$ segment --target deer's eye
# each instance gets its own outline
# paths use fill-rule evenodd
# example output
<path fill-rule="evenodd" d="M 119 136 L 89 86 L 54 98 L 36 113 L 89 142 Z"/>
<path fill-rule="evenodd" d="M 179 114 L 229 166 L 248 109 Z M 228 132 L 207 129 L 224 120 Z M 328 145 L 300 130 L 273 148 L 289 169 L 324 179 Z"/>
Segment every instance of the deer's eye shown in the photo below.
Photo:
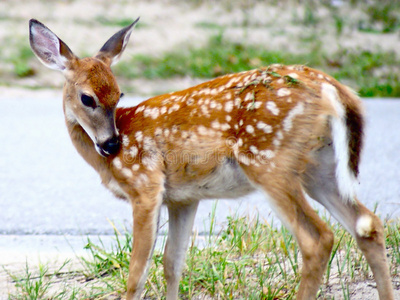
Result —
<path fill-rule="evenodd" d="M 82 104 L 88 107 L 96 108 L 94 107 L 96 107 L 96 103 L 93 97 L 86 94 L 82 94 L 81 96 L 81 100 Z"/>

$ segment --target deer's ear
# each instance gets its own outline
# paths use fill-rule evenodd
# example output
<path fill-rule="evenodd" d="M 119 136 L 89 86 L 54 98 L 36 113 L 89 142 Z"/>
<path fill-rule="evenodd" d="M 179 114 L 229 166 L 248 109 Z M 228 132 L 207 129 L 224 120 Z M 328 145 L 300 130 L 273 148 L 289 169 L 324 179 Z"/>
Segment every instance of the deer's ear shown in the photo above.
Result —
<path fill-rule="evenodd" d="M 98 58 L 108 65 L 112 65 L 117 63 L 126 47 L 135 24 L 139 21 L 138 17 L 133 23 L 126 27 L 122 29 L 115 34 L 107 41 L 96 55 L 96 58 Z"/>
<path fill-rule="evenodd" d="M 60 39 L 48 28 L 43 24 L 35 19 L 31 19 L 29 23 L 30 33 L 30 44 L 32 49 L 34 53 L 43 64 L 48 67 L 52 69 L 63 71 L 69 68 L 73 60 L 77 59 L 76 57 L 65 43 Z"/>

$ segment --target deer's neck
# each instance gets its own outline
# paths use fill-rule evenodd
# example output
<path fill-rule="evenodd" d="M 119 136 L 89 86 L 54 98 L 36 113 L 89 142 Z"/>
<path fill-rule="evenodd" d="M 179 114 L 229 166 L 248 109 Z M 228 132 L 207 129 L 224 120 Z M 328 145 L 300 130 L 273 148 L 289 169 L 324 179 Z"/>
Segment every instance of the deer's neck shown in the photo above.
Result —
<path fill-rule="evenodd" d="M 89 136 L 80 125 L 76 122 L 72 122 L 66 118 L 66 123 L 70 137 L 72 142 L 79 154 L 83 157 L 85 161 L 95 169 L 99 174 L 104 184 L 106 184 L 110 181 L 112 176 L 110 172 L 108 167 L 109 163 L 108 159 L 99 155 L 95 149 L 94 143 Z"/>

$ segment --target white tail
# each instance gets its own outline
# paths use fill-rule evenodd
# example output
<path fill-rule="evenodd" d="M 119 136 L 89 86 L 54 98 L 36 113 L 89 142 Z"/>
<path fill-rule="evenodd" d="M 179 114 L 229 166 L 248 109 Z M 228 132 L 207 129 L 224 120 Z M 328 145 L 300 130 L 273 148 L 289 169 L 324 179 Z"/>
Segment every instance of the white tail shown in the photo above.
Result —
<path fill-rule="evenodd" d="M 308 67 L 275 65 L 255 70 L 223 76 L 183 91 L 151 98 L 135 107 L 116 108 L 121 94 L 110 66 L 124 51 L 135 22 L 112 36 L 95 57 L 78 59 L 59 38 L 40 22 L 30 20 L 30 40 L 33 51 L 46 66 L 63 71 L 66 78 L 63 103 L 67 126 L 75 147 L 87 162 L 98 171 L 104 184 L 118 196 L 129 200 L 133 208 L 134 222 L 133 231 L 134 239 L 129 271 L 127 299 L 140 299 L 157 233 L 160 205 L 166 205 L 169 213 L 169 229 L 164 258 L 164 270 L 167 283 L 167 299 L 177 299 L 179 281 L 198 203 L 203 198 L 233 198 L 248 194 L 255 189 L 262 190 L 273 208 L 295 237 L 301 250 L 303 261 L 302 277 L 297 299 L 314 299 L 317 292 L 332 249 L 334 235 L 305 199 L 305 193 L 325 206 L 354 236 L 370 265 L 376 280 L 380 299 L 394 299 L 386 257 L 383 227 L 379 219 L 356 199 L 353 185 L 357 178 L 363 131 L 363 114 L 360 100 L 347 88 L 329 76 Z"/>
<path fill-rule="evenodd" d="M 350 169 L 349 161 L 350 157 L 349 144 L 349 130 L 346 125 L 346 109 L 341 102 L 336 89 L 332 84 L 322 83 L 321 91 L 322 97 L 329 100 L 336 112 L 336 117 L 330 119 L 330 123 L 333 147 L 335 155 L 336 167 L 336 178 L 339 191 L 343 199 L 351 201 L 355 196 L 356 171 Z M 362 132 L 357 133 L 362 135 Z"/>

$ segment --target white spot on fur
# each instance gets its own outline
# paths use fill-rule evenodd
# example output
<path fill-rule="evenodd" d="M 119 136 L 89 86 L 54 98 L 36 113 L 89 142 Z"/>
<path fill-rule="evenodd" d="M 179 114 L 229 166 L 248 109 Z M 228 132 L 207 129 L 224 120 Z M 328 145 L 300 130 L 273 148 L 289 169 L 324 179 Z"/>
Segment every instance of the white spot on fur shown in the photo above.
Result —
<path fill-rule="evenodd" d="M 179 104 L 175 104 L 169 108 L 168 113 L 169 114 L 175 111 L 179 110 L 180 107 Z"/>
<path fill-rule="evenodd" d="M 373 228 L 373 224 L 371 216 L 367 215 L 363 215 L 359 217 L 356 224 L 356 233 L 361 237 L 367 238 L 371 236 Z"/>
<path fill-rule="evenodd" d="M 257 109 L 261 107 L 262 103 L 261 101 L 258 101 L 254 103 L 254 108 Z"/>
<path fill-rule="evenodd" d="M 206 88 L 202 90 L 198 93 L 200 94 L 207 95 L 209 95 L 211 90 L 208 88 Z"/>
<path fill-rule="evenodd" d="M 299 77 L 297 73 L 291 73 L 287 75 L 295 79 L 298 79 Z"/>
<path fill-rule="evenodd" d="M 220 129 L 220 123 L 216 120 L 212 122 L 211 123 L 211 127 L 215 129 Z"/>
<path fill-rule="evenodd" d="M 231 101 L 229 101 L 225 103 L 225 110 L 228 114 L 229 113 L 233 110 L 233 102 Z"/>
<path fill-rule="evenodd" d="M 243 154 L 239 154 L 238 159 L 239 162 L 243 163 L 243 164 L 248 166 L 249 164 L 250 166 L 250 161 L 248 157 L 247 156 Z"/>
<path fill-rule="evenodd" d="M 162 130 L 159 126 L 157 129 L 156 127 L 155 134 L 157 136 L 158 136 L 162 134 Z"/>
<path fill-rule="evenodd" d="M 229 124 L 225 123 L 220 125 L 222 126 L 220 127 L 222 131 L 225 131 L 231 128 L 231 126 Z"/>
<path fill-rule="evenodd" d="M 122 168 L 122 163 L 120 158 L 118 157 L 117 157 L 113 159 L 113 164 L 115 167 L 116 168 L 119 170 L 123 169 Z"/>
<path fill-rule="evenodd" d="M 280 88 L 277 92 L 277 96 L 280 97 L 288 96 L 292 93 L 291 92 L 288 88 Z"/>
<path fill-rule="evenodd" d="M 135 133 L 135 137 L 138 142 L 141 142 L 143 139 L 143 135 L 142 131 L 138 131 Z"/>
<path fill-rule="evenodd" d="M 276 147 L 279 147 L 281 143 L 282 142 L 278 139 L 276 137 L 273 141 L 273 145 Z"/>
<path fill-rule="evenodd" d="M 303 102 L 299 102 L 288 114 L 286 118 L 284 119 L 283 124 L 283 129 L 286 131 L 290 131 L 293 125 L 293 119 L 298 115 L 300 115 L 304 113 L 304 104 Z"/>
<path fill-rule="evenodd" d="M 251 134 L 254 133 L 254 127 L 251 125 L 247 125 L 246 127 L 246 131 Z"/>
<path fill-rule="evenodd" d="M 165 129 L 164 130 L 164 136 L 167 138 L 169 136 L 170 132 L 171 131 L 167 128 Z"/>
<path fill-rule="evenodd" d="M 268 101 L 266 105 L 266 108 L 274 115 L 278 115 L 279 113 L 279 109 L 276 104 L 276 103 L 272 101 Z"/>
<path fill-rule="evenodd" d="M 135 114 L 139 113 L 145 109 L 145 106 L 140 106 L 136 109 Z"/>
<path fill-rule="evenodd" d="M 258 148 L 255 146 L 253 145 L 249 147 L 250 151 L 254 154 L 257 155 L 259 152 Z"/>
<path fill-rule="evenodd" d="M 233 118 L 229 115 L 225 115 L 227 116 L 225 118 L 227 122 L 230 122 L 232 119 Z"/>
<path fill-rule="evenodd" d="M 124 177 L 128 178 L 132 178 L 133 177 L 133 173 L 132 173 L 131 169 L 127 168 L 122 168 L 121 173 L 122 173 Z"/>
<path fill-rule="evenodd" d="M 250 93 L 247 93 L 244 100 L 246 101 L 253 100 L 254 100 L 254 94 L 252 92 L 248 92 Z"/>
<path fill-rule="evenodd" d="M 138 148 L 136 146 L 132 146 L 129 151 L 130 156 L 133 158 L 135 158 L 138 153 Z"/>
<path fill-rule="evenodd" d="M 167 111 L 167 107 L 164 106 L 160 108 L 160 114 L 165 114 Z"/>
<path fill-rule="evenodd" d="M 205 105 L 203 105 L 200 107 L 202 112 L 204 115 L 208 115 L 209 113 L 208 107 Z"/>
<path fill-rule="evenodd" d="M 199 125 L 197 129 L 200 135 L 207 135 L 208 133 L 208 131 L 206 127 L 202 125 Z"/>
<path fill-rule="evenodd" d="M 261 121 L 259 121 L 256 126 L 259 130 L 263 130 L 267 134 L 272 132 L 272 126 L 269 125 Z"/>
<path fill-rule="evenodd" d="M 236 78 L 234 78 L 230 79 L 230 80 L 226 85 L 229 89 L 235 82 L 236 84 Z"/>
<path fill-rule="evenodd" d="M 144 118 L 145 117 L 148 117 L 150 115 L 151 107 L 150 109 L 149 107 L 145 109 L 143 113 Z"/>
<path fill-rule="evenodd" d="M 132 170 L 135 171 L 139 170 L 140 166 L 139 164 L 135 164 L 132 166 Z"/>
<path fill-rule="evenodd" d="M 122 143 L 124 147 L 128 147 L 129 145 L 129 137 L 126 135 L 122 135 Z"/>
<path fill-rule="evenodd" d="M 279 147 L 281 144 L 281 140 L 283 139 L 283 135 L 282 131 L 279 130 L 276 134 L 275 139 L 274 137 L 273 143 L 275 147 Z"/>
<path fill-rule="evenodd" d="M 156 107 L 152 109 L 150 113 L 151 118 L 153 119 L 157 119 L 159 115 L 159 108 Z"/>
<path fill-rule="evenodd" d="M 241 98 L 238 97 L 236 98 L 235 99 L 234 105 L 239 108 L 240 108 L 242 102 Z"/>
<path fill-rule="evenodd" d="M 147 151 L 151 151 L 154 147 L 154 142 L 151 137 L 146 137 L 148 136 L 144 137 L 143 145 L 143 149 Z"/>

